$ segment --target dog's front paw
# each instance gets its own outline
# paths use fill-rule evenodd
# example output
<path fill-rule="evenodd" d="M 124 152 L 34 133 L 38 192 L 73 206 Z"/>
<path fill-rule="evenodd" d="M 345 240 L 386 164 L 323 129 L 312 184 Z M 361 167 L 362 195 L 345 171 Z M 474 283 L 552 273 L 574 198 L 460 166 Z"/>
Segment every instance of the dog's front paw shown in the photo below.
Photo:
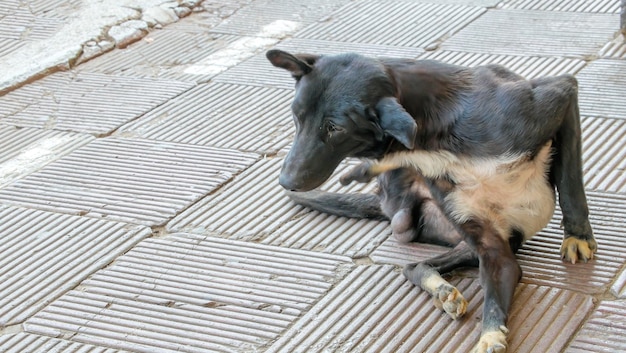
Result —
<path fill-rule="evenodd" d="M 340 183 L 343 185 L 347 185 L 354 181 L 364 183 L 368 182 L 377 175 L 372 172 L 373 166 L 373 162 L 363 162 L 355 167 L 344 175 L 340 177 Z"/>
<path fill-rule="evenodd" d="M 464 315 L 467 309 L 468 303 L 458 289 L 449 284 L 439 285 L 433 296 L 434 305 L 439 309 L 444 311 L 453 319 L 457 319 Z"/>
<path fill-rule="evenodd" d="M 585 240 L 571 236 L 564 239 L 560 250 L 563 260 L 569 261 L 573 264 L 580 260 L 586 262 L 593 258 L 593 254 L 597 251 L 597 243 L 593 238 Z"/>
<path fill-rule="evenodd" d="M 508 345 L 506 339 L 506 334 L 508 333 L 508 329 L 502 325 L 499 330 L 483 332 L 478 343 L 470 353 L 505 353 L 507 349 Z"/>

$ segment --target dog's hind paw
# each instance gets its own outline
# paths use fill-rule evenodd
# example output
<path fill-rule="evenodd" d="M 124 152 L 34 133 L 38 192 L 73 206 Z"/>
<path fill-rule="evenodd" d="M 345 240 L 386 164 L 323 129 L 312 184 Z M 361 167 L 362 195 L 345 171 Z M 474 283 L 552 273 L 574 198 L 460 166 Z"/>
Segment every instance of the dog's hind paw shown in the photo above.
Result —
<path fill-rule="evenodd" d="M 440 285 L 436 290 L 433 296 L 434 305 L 439 309 L 444 311 L 453 319 L 457 319 L 464 315 L 467 309 L 468 303 L 458 289 L 448 283 L 444 285 Z"/>
<path fill-rule="evenodd" d="M 418 285 L 432 296 L 434 305 L 441 310 L 445 311 L 452 319 L 457 319 L 466 313 L 468 303 L 458 289 L 442 278 L 440 274 L 428 266 L 423 263 L 407 264 L 403 271 L 404 276 L 414 284 Z"/>
<path fill-rule="evenodd" d="M 597 242 L 593 239 L 587 240 L 579 239 L 573 236 L 564 239 L 560 251 L 563 259 L 572 263 L 573 264 L 580 260 L 586 262 L 593 258 L 593 254 L 597 251 Z"/>
<path fill-rule="evenodd" d="M 470 353 L 505 353 L 508 345 L 506 339 L 506 333 L 508 333 L 508 329 L 502 325 L 499 330 L 493 331 L 483 332 L 478 343 Z"/>

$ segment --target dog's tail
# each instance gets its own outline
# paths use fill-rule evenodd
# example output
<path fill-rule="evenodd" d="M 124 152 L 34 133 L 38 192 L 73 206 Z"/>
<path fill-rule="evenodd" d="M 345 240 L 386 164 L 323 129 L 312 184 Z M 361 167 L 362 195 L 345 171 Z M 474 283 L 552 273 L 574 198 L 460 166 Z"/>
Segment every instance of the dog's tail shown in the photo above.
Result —
<path fill-rule="evenodd" d="M 320 191 L 298 192 L 286 191 L 287 195 L 297 204 L 310 208 L 317 211 L 334 215 L 352 218 L 365 219 L 363 218 L 378 220 L 389 220 L 381 210 L 379 197 L 374 194 L 368 194 L 350 193 L 344 194 Z"/>

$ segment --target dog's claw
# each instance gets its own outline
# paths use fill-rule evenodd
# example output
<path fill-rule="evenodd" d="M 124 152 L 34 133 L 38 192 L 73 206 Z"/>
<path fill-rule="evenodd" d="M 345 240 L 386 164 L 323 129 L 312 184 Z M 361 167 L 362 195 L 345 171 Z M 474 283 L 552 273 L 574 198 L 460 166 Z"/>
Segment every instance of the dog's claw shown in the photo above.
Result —
<path fill-rule="evenodd" d="M 565 239 L 562 244 L 560 251 L 563 259 L 572 263 L 575 264 L 579 259 L 585 262 L 589 260 L 593 259 L 593 255 L 597 250 L 597 244 L 595 240 L 582 240 L 572 236 Z"/>
<path fill-rule="evenodd" d="M 445 311 L 451 318 L 456 320 L 466 313 L 468 303 L 460 292 L 452 285 L 445 285 L 439 287 L 433 297 L 434 305 L 441 310 Z"/>
<path fill-rule="evenodd" d="M 478 343 L 470 353 L 505 353 L 508 345 L 506 339 L 506 335 L 508 332 L 508 328 L 507 330 L 503 325 L 500 330 L 485 332 L 482 334 Z"/>

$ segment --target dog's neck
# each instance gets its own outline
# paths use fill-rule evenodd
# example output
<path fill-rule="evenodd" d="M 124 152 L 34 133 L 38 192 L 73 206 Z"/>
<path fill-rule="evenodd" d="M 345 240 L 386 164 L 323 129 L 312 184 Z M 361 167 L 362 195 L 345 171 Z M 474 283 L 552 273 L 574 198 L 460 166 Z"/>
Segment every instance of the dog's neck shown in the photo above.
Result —
<path fill-rule="evenodd" d="M 470 86 L 471 73 L 464 68 L 428 60 L 416 61 L 391 59 L 382 61 L 396 90 L 396 97 L 406 110 L 416 121 L 419 133 L 416 139 L 416 147 L 423 149 L 454 149 L 454 140 L 448 137 L 451 128 L 463 113 L 462 101 Z M 402 146 L 393 143 L 385 148 L 391 151 L 402 150 Z"/>

